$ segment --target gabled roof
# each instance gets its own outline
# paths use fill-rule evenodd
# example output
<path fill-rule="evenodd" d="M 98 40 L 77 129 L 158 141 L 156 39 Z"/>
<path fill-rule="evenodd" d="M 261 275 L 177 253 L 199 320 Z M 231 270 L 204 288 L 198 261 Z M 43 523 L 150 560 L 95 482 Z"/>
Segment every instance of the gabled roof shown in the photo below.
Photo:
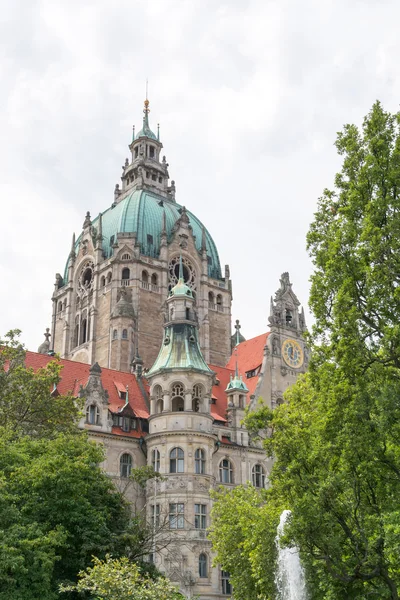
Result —
<path fill-rule="evenodd" d="M 243 379 L 250 393 L 250 395 L 254 393 L 258 380 L 258 375 L 247 379 L 245 374 L 262 366 L 264 350 L 269 334 L 268 332 L 255 337 L 240 343 L 235 347 L 226 367 L 234 372 L 236 362 L 236 358 L 238 362 L 238 368 L 239 374 L 243 376 Z"/>
<path fill-rule="evenodd" d="M 125 405 L 125 400 L 121 399 L 118 392 L 118 388 L 126 392 L 126 386 L 128 386 L 129 394 L 129 404 L 137 417 L 147 419 L 149 416 L 149 412 L 146 402 L 135 375 L 123 372 L 105 368 L 101 368 L 101 380 L 103 387 L 109 393 L 109 410 L 116 413 Z M 57 387 L 58 391 L 62 394 L 66 394 L 70 392 L 76 397 L 78 396 L 81 384 L 84 388 L 88 382 L 90 365 L 74 361 L 64 359 L 60 359 L 60 363 L 62 364 L 61 379 Z M 35 370 L 46 366 L 54 357 L 33 352 L 27 351 L 25 363 L 27 367 L 31 367 Z"/>

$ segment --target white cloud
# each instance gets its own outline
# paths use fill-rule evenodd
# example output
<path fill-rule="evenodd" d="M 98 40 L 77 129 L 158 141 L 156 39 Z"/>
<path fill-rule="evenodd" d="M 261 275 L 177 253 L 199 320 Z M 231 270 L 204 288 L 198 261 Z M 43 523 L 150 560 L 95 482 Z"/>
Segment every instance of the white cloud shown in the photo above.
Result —
<path fill-rule="evenodd" d="M 348 2 L 276 0 L 220 1 L 208 0 L 100 1 L 6 0 L 1 9 L 0 32 L 2 40 L 0 82 L 0 177 L 2 258 L 0 262 L 0 333 L 14 326 L 22 327 L 27 345 L 35 350 L 51 317 L 51 298 L 55 271 L 63 271 L 73 230 L 79 232 L 86 210 L 96 214 L 111 203 L 113 190 L 126 154 L 133 122 L 140 126 L 145 79 L 150 79 L 151 124 L 161 123 L 162 140 L 180 201 L 201 218 L 211 232 L 219 248 L 222 264 L 230 262 L 234 288 L 233 317 L 241 319 L 243 333 L 248 337 L 266 330 L 270 296 L 277 289 L 281 272 L 289 269 L 298 297 L 306 303 L 310 265 L 305 249 L 305 235 L 322 188 L 331 185 L 339 163 L 333 145 L 336 133 L 345 122 L 360 122 L 377 97 L 389 110 L 397 111 L 400 86 L 397 74 L 400 45 L 397 29 L 400 10 L 397 0 Z"/>

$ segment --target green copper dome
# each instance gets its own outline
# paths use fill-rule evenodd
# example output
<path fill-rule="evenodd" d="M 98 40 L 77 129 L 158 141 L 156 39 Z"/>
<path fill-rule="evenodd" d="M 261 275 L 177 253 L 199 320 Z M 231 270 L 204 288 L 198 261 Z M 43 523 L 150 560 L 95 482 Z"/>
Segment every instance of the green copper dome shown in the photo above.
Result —
<path fill-rule="evenodd" d="M 117 233 L 136 233 L 141 253 L 147 256 L 155 258 L 159 256 L 163 217 L 165 212 L 166 231 L 169 240 L 172 236 L 173 227 L 181 215 L 182 207 L 176 203 L 169 201 L 162 197 L 146 190 L 136 190 L 129 194 L 115 206 L 105 211 L 102 216 L 103 250 L 107 258 L 112 255 L 112 244 L 116 241 Z M 206 244 L 208 259 L 208 271 L 210 277 L 222 278 L 218 253 L 214 241 L 206 229 Z M 193 214 L 187 211 L 190 222 L 196 241 L 196 247 L 200 252 L 201 246 L 203 225 Z M 93 222 L 93 227 L 97 226 L 98 217 Z"/>
<path fill-rule="evenodd" d="M 165 224 L 168 241 L 171 239 L 174 225 L 181 215 L 182 207 L 178 204 L 146 190 L 134 190 L 116 205 L 106 210 L 102 215 L 103 252 L 106 258 L 112 257 L 112 246 L 116 241 L 118 233 L 136 233 L 137 241 L 140 245 L 140 250 L 143 255 L 155 258 L 159 257 L 163 218 L 165 212 Z M 216 246 L 209 232 L 205 229 L 205 238 L 208 261 L 208 276 L 218 279 L 222 279 L 220 263 Z M 200 220 L 189 211 L 186 211 L 195 237 L 196 250 L 201 251 L 203 226 Z M 92 221 L 94 228 L 98 229 L 98 217 Z M 78 251 L 80 238 L 76 242 L 75 250 Z M 63 280 L 66 281 L 67 266 Z"/>

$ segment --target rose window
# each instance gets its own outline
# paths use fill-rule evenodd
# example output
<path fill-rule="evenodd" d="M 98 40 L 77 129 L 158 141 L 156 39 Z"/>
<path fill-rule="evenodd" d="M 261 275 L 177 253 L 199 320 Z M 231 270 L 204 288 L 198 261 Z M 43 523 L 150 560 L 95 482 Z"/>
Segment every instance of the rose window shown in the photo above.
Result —
<path fill-rule="evenodd" d="M 92 287 L 94 274 L 94 262 L 87 262 L 81 269 L 78 281 L 78 288 L 80 293 L 89 291 Z"/>
<path fill-rule="evenodd" d="M 183 275 L 184 281 L 188 287 L 192 290 L 194 297 L 196 293 L 196 278 L 194 269 L 191 263 L 186 257 L 182 257 L 182 265 Z M 179 277 L 179 273 L 180 257 L 176 256 L 170 261 L 169 266 L 169 291 L 178 283 Z"/>

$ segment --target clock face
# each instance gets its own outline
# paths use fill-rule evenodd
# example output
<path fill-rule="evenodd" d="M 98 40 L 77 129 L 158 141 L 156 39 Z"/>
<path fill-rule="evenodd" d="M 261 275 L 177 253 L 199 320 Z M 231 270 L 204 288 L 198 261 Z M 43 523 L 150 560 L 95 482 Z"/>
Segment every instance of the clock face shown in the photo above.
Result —
<path fill-rule="evenodd" d="M 287 365 L 294 368 L 299 368 L 303 363 L 304 358 L 303 355 L 303 351 L 299 343 L 294 340 L 288 339 L 283 342 L 282 347 L 282 355 Z"/>

